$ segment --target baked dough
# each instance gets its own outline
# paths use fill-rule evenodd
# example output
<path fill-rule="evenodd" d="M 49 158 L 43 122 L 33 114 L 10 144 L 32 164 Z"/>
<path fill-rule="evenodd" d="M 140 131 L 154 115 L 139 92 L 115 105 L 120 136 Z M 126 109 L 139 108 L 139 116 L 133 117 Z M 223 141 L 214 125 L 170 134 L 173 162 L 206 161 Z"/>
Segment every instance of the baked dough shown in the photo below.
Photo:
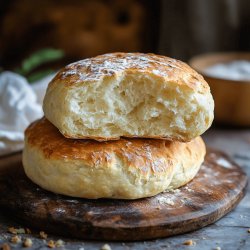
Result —
<path fill-rule="evenodd" d="M 172 142 L 164 140 L 140 139 L 129 139 L 124 138 L 115 141 L 101 142 L 90 140 L 79 140 L 66 138 L 59 132 L 57 128 L 46 119 L 42 118 L 29 126 L 25 133 L 25 145 L 23 153 L 23 164 L 26 175 L 35 183 L 47 190 L 60 194 L 76 197 L 89 198 L 93 199 L 102 198 L 134 199 L 153 196 L 163 191 L 168 188 L 176 188 L 190 181 L 196 174 L 204 159 L 205 153 L 205 145 L 200 137 L 186 143 L 178 142 Z M 170 184 L 173 179 L 174 181 L 173 185 Z"/>
<path fill-rule="evenodd" d="M 132 53 L 110 53 L 70 64 L 61 70 L 49 84 L 44 100 L 43 107 L 45 115 L 61 132 L 67 138 L 88 138 L 102 141 L 124 137 L 165 138 L 169 140 L 188 141 L 202 134 L 211 125 L 213 118 L 214 103 L 208 85 L 203 78 L 186 64 L 180 61 L 166 57 L 152 54 Z"/>

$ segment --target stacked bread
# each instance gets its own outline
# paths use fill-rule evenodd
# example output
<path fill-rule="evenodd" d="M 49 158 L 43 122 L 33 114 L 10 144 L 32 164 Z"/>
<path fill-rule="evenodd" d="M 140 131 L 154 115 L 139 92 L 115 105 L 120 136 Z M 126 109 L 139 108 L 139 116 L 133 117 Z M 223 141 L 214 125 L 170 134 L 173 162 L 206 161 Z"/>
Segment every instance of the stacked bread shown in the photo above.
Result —
<path fill-rule="evenodd" d="M 44 100 L 43 106 L 45 117 L 35 122 L 28 127 L 25 133 L 25 147 L 23 153 L 23 165 L 27 176 L 34 182 L 43 188 L 53 192 L 70 196 L 95 199 L 100 198 L 135 199 L 155 195 L 167 189 L 177 188 L 185 184 L 194 178 L 202 163 L 206 152 L 205 145 L 200 136 L 212 124 L 214 104 L 208 85 L 200 75 L 183 62 L 166 57 L 152 54 L 132 53 L 111 53 L 80 61 L 71 64 L 62 69 L 49 84 Z"/>

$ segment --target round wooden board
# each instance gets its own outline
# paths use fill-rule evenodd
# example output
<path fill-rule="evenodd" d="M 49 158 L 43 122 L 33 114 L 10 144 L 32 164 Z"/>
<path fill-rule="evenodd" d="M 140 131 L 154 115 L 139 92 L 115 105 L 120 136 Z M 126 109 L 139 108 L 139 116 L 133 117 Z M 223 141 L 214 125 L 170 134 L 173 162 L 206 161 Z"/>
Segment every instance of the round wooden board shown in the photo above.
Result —
<path fill-rule="evenodd" d="M 169 236 L 188 232 L 203 227 L 216 221 L 235 207 L 244 195 L 244 191 L 247 185 L 247 177 L 240 167 L 230 160 L 225 154 L 211 150 L 207 153 L 205 161 L 195 179 L 180 189 L 175 191 L 162 193 L 154 197 L 136 200 L 115 200 L 101 199 L 97 200 L 77 199 L 54 194 L 41 189 L 26 178 L 20 163 L 13 166 L 6 171 L 2 171 L 0 178 L 0 206 L 12 216 L 23 222 L 29 227 L 33 227 L 50 233 L 83 239 L 110 240 L 143 240 Z"/>

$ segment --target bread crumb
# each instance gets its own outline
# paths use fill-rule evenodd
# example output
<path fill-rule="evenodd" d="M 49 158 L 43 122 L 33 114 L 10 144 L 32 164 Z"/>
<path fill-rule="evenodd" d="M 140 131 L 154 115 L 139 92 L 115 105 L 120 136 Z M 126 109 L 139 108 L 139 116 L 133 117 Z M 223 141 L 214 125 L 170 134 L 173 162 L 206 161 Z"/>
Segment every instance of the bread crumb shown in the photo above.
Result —
<path fill-rule="evenodd" d="M 64 241 L 60 239 L 56 241 L 55 245 L 56 247 L 60 247 L 64 246 Z"/>
<path fill-rule="evenodd" d="M 25 234 L 25 229 L 24 228 L 20 228 L 18 229 L 13 227 L 9 227 L 8 230 L 9 233 L 16 234 Z"/>
<path fill-rule="evenodd" d="M 13 234 L 17 234 L 16 229 L 13 227 L 9 227 L 8 230 L 8 232 Z"/>
<path fill-rule="evenodd" d="M 195 243 L 194 241 L 190 239 L 191 240 L 185 240 L 187 241 L 183 242 L 183 245 L 193 246 L 196 245 L 196 241 Z"/>
<path fill-rule="evenodd" d="M 16 235 L 14 236 L 10 239 L 10 243 L 11 242 L 15 244 L 22 242 L 21 241 L 21 237 Z"/>
<path fill-rule="evenodd" d="M 47 235 L 48 236 L 44 231 L 40 231 L 39 234 L 40 238 L 43 239 L 47 239 Z"/>
<path fill-rule="evenodd" d="M 28 248 L 32 246 L 33 243 L 31 239 L 30 238 L 26 238 L 23 243 L 23 246 Z"/>
<path fill-rule="evenodd" d="M 111 248 L 108 244 L 104 244 L 101 248 L 101 250 L 111 250 Z"/>
<path fill-rule="evenodd" d="M 18 228 L 20 229 L 16 229 L 17 234 L 25 234 L 25 229 L 23 228 Z"/>
<path fill-rule="evenodd" d="M 0 249 L 5 250 L 11 250 L 11 246 L 10 248 L 9 244 L 5 243 L 0 247 Z"/>
<path fill-rule="evenodd" d="M 47 244 L 48 247 L 51 248 L 55 248 L 55 242 L 52 240 L 50 240 Z"/>

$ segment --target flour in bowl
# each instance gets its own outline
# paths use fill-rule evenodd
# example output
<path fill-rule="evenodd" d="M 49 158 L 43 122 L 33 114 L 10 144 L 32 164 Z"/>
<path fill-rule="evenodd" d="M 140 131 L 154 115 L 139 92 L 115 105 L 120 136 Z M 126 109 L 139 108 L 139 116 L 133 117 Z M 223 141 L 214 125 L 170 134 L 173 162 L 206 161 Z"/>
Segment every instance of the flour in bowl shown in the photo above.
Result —
<path fill-rule="evenodd" d="M 237 80 L 250 81 L 250 61 L 244 60 L 235 60 L 229 62 L 216 64 L 209 67 L 204 70 L 204 73 L 209 76 L 212 77 L 220 78 L 230 80 Z"/>

